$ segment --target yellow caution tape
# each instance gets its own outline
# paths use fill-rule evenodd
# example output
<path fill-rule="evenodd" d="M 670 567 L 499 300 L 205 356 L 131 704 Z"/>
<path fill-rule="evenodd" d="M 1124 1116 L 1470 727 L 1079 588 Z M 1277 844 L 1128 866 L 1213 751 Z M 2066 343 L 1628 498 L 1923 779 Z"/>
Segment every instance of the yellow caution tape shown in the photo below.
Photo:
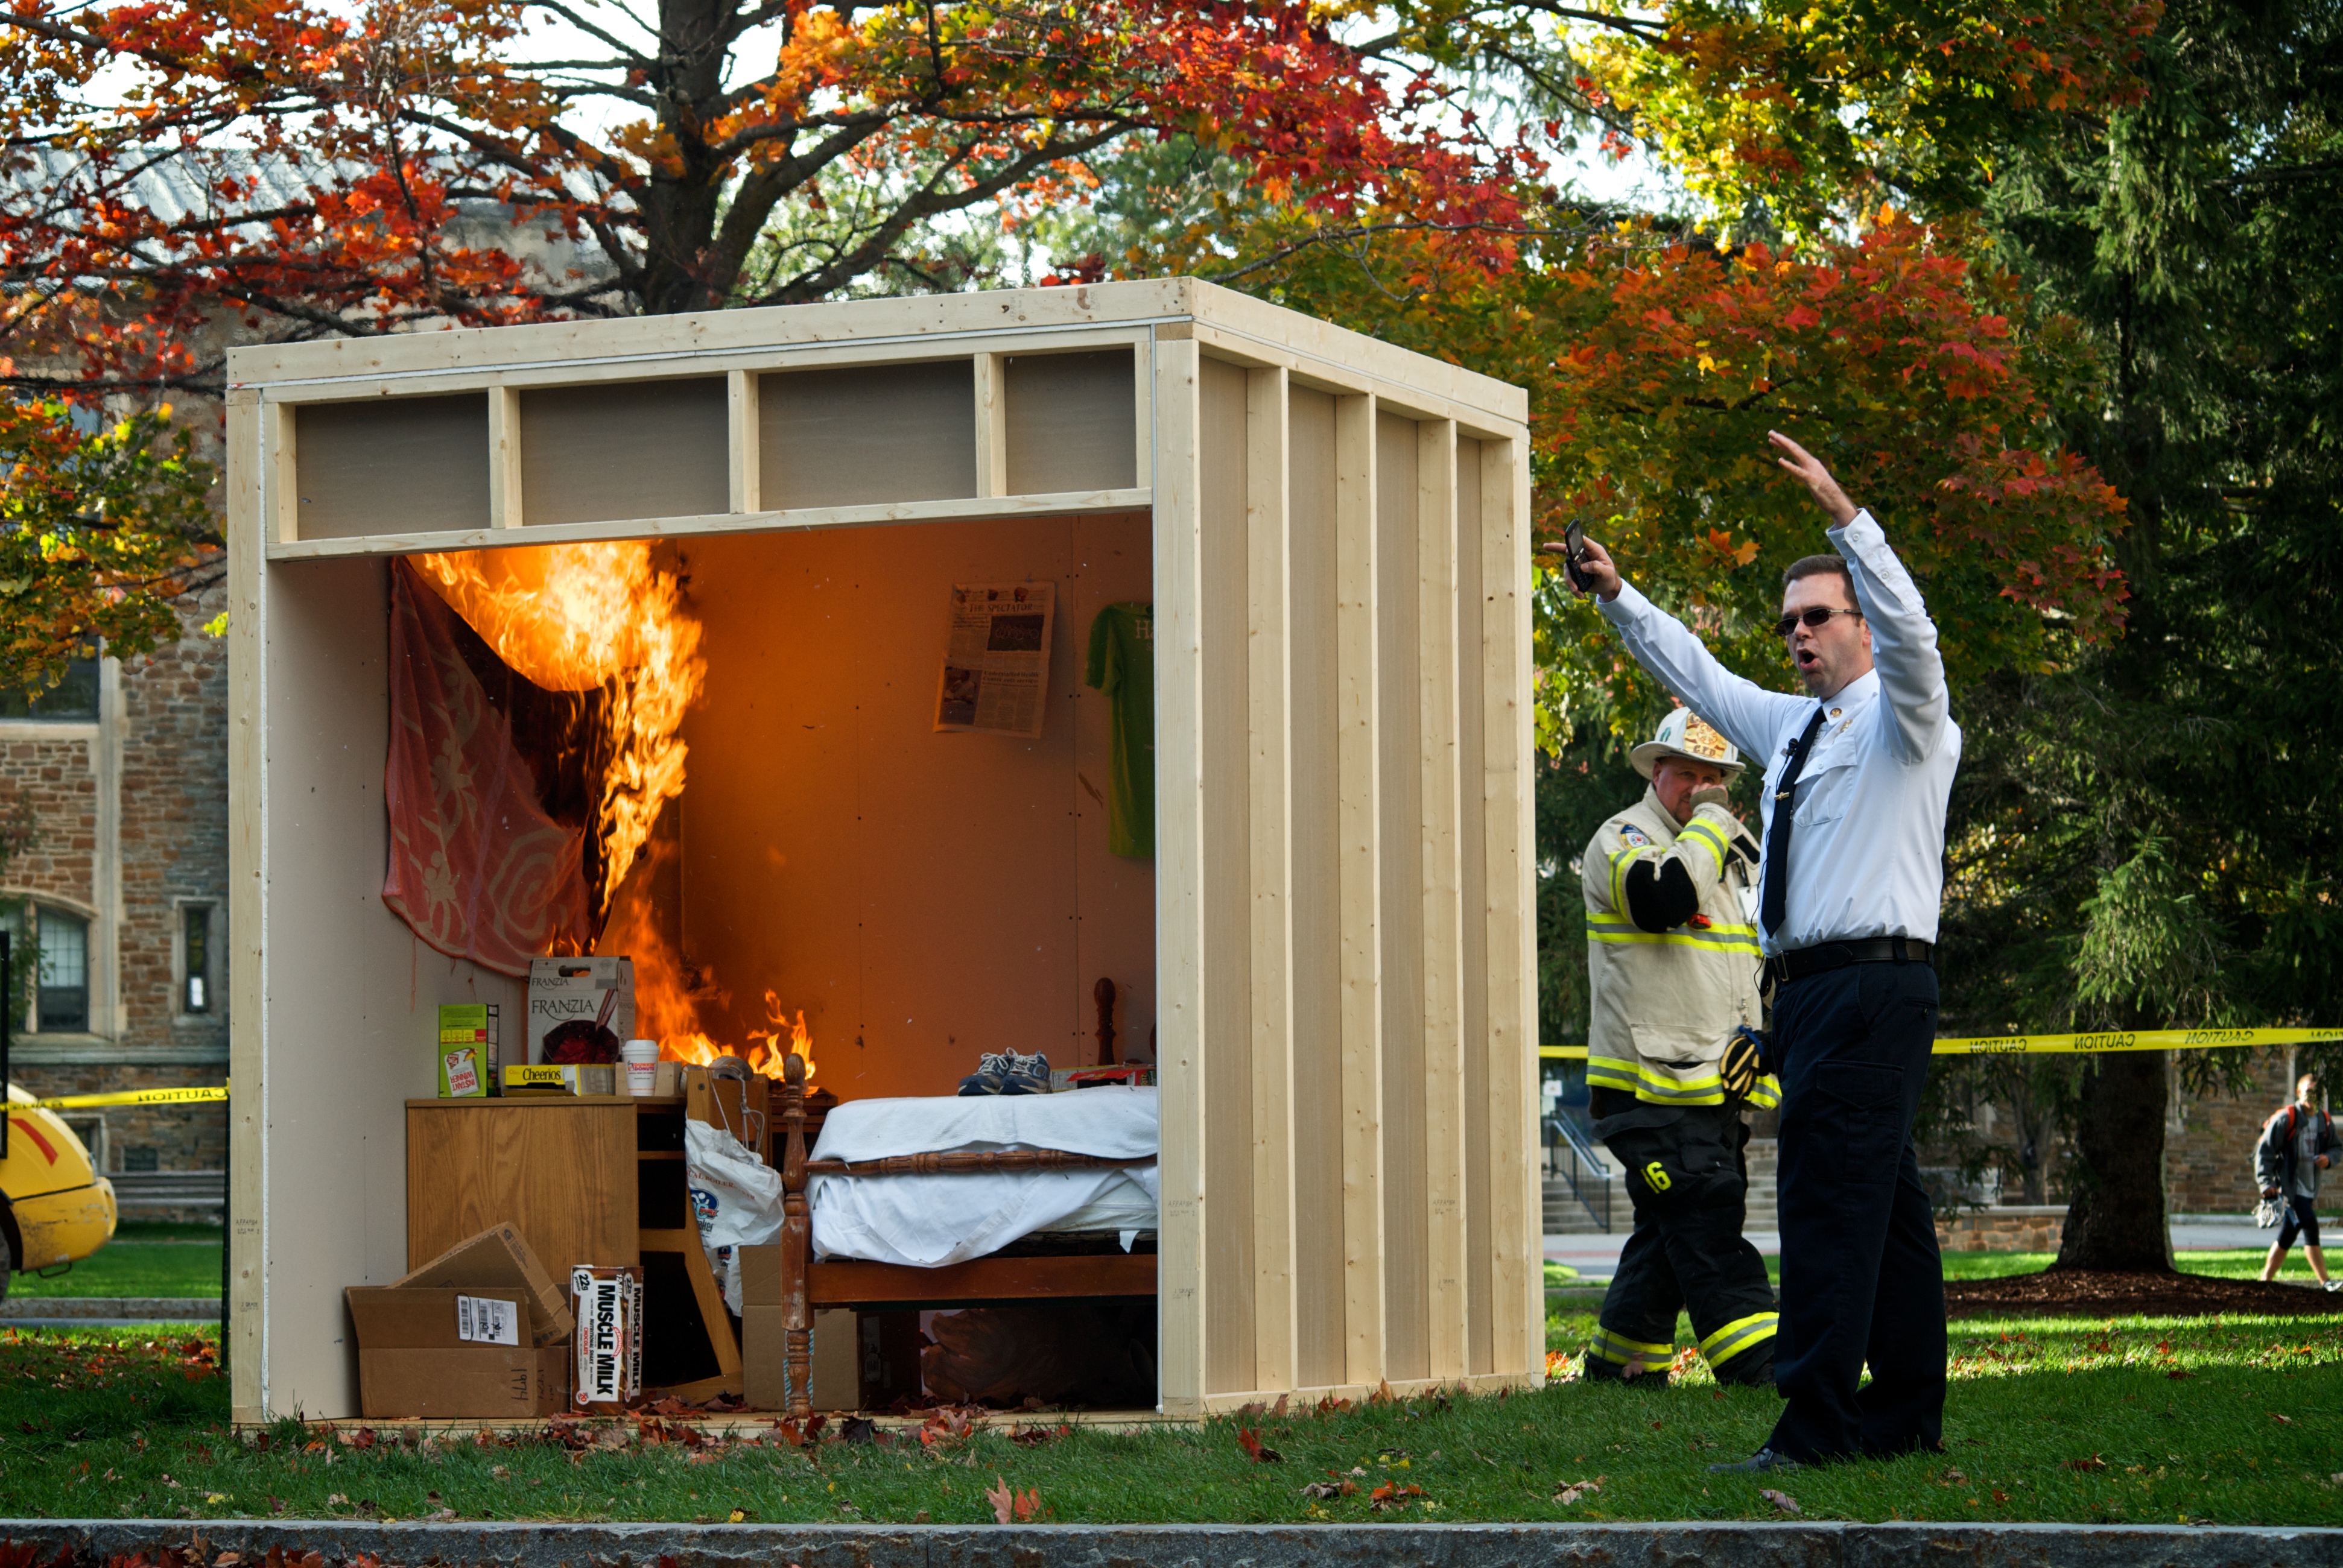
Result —
<path fill-rule="evenodd" d="M 1937 1040 L 1932 1050 L 1938 1055 L 1976 1055 L 2036 1053 L 2087 1053 L 2101 1051 L 2227 1048 L 2315 1043 L 2343 1040 L 2343 1030 L 2287 1029 L 2268 1028 L 2142 1030 L 2046 1035 L 2020 1035 Z"/>
<path fill-rule="evenodd" d="M 2260 1029 L 2174 1030 L 1942 1039 L 1934 1041 L 1933 1055 L 1989 1055 L 2236 1048 L 2343 1041 L 2343 1029 Z M 1585 1046 L 1543 1046 L 1537 1054 L 1544 1060 L 1584 1060 L 1588 1054 Z"/>
<path fill-rule="evenodd" d="M 17 1101 L 11 1109 L 81 1110 L 130 1105 L 226 1101 L 229 1098 L 226 1086 L 207 1086 L 75 1095 L 35 1101 L 29 1108 Z"/>

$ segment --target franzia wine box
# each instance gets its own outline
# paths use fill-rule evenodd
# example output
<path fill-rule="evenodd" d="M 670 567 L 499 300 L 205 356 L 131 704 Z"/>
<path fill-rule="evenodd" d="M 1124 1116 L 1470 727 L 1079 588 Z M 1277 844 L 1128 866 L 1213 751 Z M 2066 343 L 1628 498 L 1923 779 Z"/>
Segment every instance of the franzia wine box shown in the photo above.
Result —
<path fill-rule="evenodd" d="M 618 1060 L 621 1042 L 632 1037 L 636 1020 L 634 971 L 630 957 L 539 957 L 531 960 L 528 997 L 527 1061 L 529 1065 L 611 1063 Z"/>

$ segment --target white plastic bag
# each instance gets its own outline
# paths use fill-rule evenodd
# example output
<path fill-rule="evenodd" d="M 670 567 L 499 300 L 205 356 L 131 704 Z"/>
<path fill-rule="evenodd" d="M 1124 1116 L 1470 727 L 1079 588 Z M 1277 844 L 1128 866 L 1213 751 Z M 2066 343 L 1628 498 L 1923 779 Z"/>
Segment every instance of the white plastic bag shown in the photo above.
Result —
<path fill-rule="evenodd" d="M 782 1181 L 779 1172 L 768 1166 L 728 1130 L 693 1119 L 685 1120 L 687 1183 L 702 1244 L 720 1282 L 728 1307 L 737 1315 L 742 1309 L 737 1248 L 770 1243 L 779 1235 L 784 1217 Z"/>

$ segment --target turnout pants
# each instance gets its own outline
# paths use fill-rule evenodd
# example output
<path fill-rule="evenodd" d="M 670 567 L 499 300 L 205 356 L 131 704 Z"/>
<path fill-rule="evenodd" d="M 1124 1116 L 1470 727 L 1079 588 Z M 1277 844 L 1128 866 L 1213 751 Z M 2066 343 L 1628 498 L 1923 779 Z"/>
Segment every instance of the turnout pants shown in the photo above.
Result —
<path fill-rule="evenodd" d="M 1775 1000 L 1774 1061 L 1784 1091 L 1778 1181 L 1782 1247 L 1782 1302 L 1775 1379 L 1787 1403 L 1769 1442 L 1775 1452 L 1802 1462 L 1939 1448 L 1946 1392 L 1946 1327 L 1940 1261 L 1929 1197 L 1920 1181 L 1911 1132 L 1929 1065 L 1938 998 L 1936 975 L 1926 963 L 1873 962 L 1815 974 L 1782 985 Z"/>
<path fill-rule="evenodd" d="M 1688 1313 L 1713 1372 L 1721 1382 L 1771 1383 L 1776 1318 L 1773 1291 L 1761 1256 L 1742 1234 L 1746 1191 L 1743 1149 L 1748 1134 L 1735 1110 L 1702 1107 L 1665 1128 L 1624 1130 L 1604 1141 L 1625 1165 L 1635 1221 L 1604 1303 L 1583 1374 L 1591 1380 L 1620 1379 L 1633 1366 L 1664 1382 L 1680 1310 Z"/>

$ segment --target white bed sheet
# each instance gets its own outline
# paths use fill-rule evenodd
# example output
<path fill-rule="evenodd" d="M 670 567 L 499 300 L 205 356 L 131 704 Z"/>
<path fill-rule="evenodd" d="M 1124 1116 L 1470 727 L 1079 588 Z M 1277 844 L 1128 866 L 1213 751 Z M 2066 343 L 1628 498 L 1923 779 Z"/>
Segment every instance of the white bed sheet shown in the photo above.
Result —
<path fill-rule="evenodd" d="M 982 1256 L 1037 1231 L 1053 1230 L 1133 1231 L 1155 1227 L 1160 1201 L 1158 1171 L 1151 1165 L 1115 1169 L 862 1177 L 816 1176 L 808 1187 L 816 1258 L 857 1258 L 922 1267 L 940 1266 Z M 830 1112 L 810 1157 L 857 1161 L 930 1151 L 1044 1148 L 1113 1159 L 1151 1159 L 1158 1151 L 1159 1100 L 1155 1089 L 1112 1086 L 1038 1096 L 899 1099 L 850 1101 Z"/>

